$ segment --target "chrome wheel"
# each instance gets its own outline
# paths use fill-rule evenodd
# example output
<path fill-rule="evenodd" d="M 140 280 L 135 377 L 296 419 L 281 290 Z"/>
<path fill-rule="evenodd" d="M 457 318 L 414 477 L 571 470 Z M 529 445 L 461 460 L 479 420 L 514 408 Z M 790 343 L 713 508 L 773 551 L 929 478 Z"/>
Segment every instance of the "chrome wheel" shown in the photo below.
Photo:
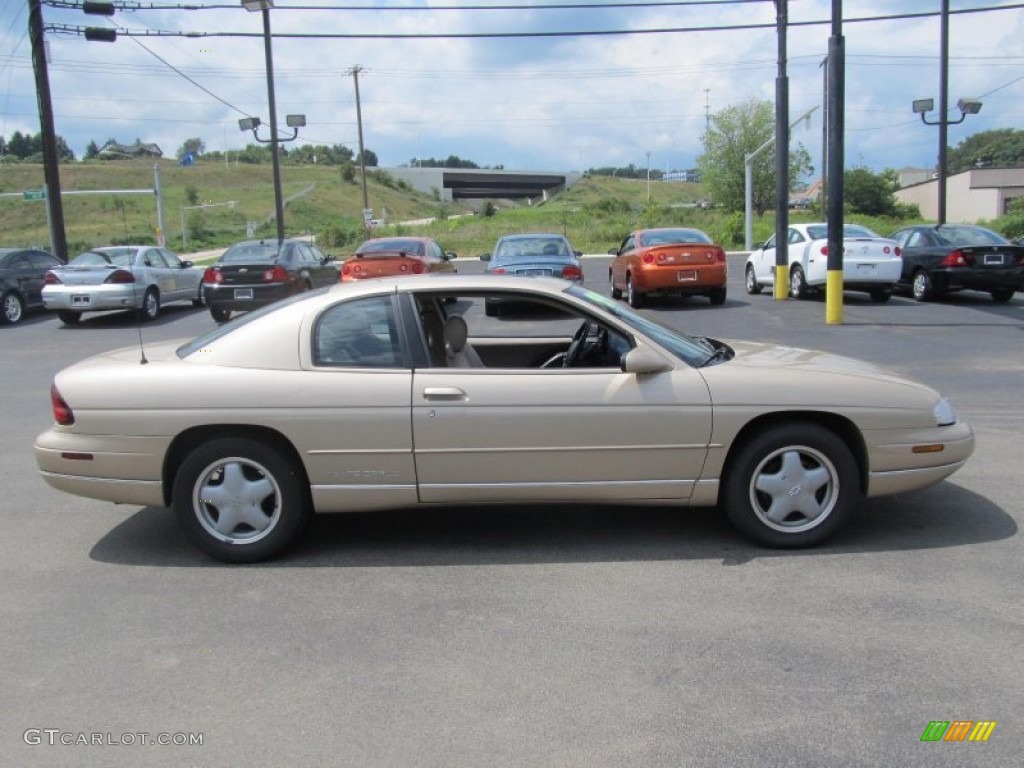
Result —
<path fill-rule="evenodd" d="M 912 284 L 912 294 L 914 299 L 918 301 L 927 301 L 934 297 L 934 291 L 931 279 L 924 270 L 920 270 L 914 274 Z"/>
<path fill-rule="evenodd" d="M 745 274 L 745 286 L 748 294 L 757 294 L 761 293 L 762 289 L 756 278 L 755 269 L 751 266 L 747 266 Z"/>
<path fill-rule="evenodd" d="M 802 271 L 799 267 L 795 266 L 791 268 L 790 277 L 790 296 L 795 299 L 800 299 L 805 298 L 807 292 L 807 288 Z"/>
<path fill-rule="evenodd" d="M 3 296 L 2 305 L 2 317 L 3 321 L 9 324 L 14 324 L 18 322 L 22 319 L 24 311 L 24 304 L 20 297 L 17 293 L 10 292 Z"/>
<path fill-rule="evenodd" d="M 249 543 L 258 541 L 270 533 L 280 519 L 282 503 L 280 487 L 268 470 L 254 460 L 240 457 L 230 457 L 214 461 L 202 471 L 193 487 L 192 505 L 200 525 L 214 538 L 226 543 Z"/>
<path fill-rule="evenodd" d="M 158 316 L 160 309 L 160 303 L 158 294 L 154 288 L 149 288 L 144 296 L 140 314 L 143 320 L 153 320 Z"/>
<path fill-rule="evenodd" d="M 838 473 L 830 460 L 823 453 L 807 446 L 787 446 L 765 457 L 754 471 L 749 488 L 750 502 L 755 515 L 770 529 L 785 532 L 800 532 L 815 527 L 830 514 L 837 501 L 839 489 Z"/>

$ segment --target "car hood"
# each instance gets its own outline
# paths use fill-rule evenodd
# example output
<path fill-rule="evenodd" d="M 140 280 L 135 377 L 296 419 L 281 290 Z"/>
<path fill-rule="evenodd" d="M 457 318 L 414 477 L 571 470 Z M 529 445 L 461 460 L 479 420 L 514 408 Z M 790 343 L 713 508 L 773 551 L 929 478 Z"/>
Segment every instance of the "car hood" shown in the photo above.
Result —
<path fill-rule="evenodd" d="M 726 341 L 735 350 L 735 357 L 728 362 L 700 369 L 711 391 L 715 405 L 740 405 L 757 404 L 831 409 L 835 407 L 859 407 L 928 410 L 940 399 L 940 395 L 930 387 L 912 378 L 864 361 L 827 352 L 744 341 Z"/>

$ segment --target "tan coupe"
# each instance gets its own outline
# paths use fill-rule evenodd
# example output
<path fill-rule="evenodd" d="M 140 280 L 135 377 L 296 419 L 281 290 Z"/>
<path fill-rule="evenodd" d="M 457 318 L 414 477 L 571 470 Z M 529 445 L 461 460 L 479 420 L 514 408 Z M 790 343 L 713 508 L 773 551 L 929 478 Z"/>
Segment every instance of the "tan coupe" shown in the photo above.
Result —
<path fill-rule="evenodd" d="M 196 340 L 147 346 L 145 365 L 134 347 L 90 358 L 58 373 L 51 393 L 56 424 L 38 438 L 34 451 L 45 481 L 73 494 L 135 505 L 170 506 L 193 541 L 211 556 L 236 563 L 275 556 L 297 537 L 310 513 L 461 503 L 599 502 L 721 507 L 741 533 L 767 546 L 794 547 L 818 544 L 848 520 L 864 497 L 911 491 L 939 482 L 962 466 L 973 450 L 973 433 L 939 394 L 923 384 L 866 363 L 822 352 L 687 336 L 583 287 L 555 279 L 436 275 L 369 280 L 313 291 L 239 318 Z M 482 312 L 486 299 L 522 309 L 491 319 Z"/>

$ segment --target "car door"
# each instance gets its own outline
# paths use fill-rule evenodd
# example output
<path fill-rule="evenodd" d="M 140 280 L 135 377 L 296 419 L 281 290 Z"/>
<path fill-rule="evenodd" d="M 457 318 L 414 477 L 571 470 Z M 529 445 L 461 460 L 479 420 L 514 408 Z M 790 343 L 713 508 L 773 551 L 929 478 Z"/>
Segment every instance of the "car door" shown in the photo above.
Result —
<path fill-rule="evenodd" d="M 156 286 L 160 292 L 162 304 L 174 300 L 177 286 L 176 277 L 166 263 L 158 248 L 145 248 L 140 254 L 141 263 L 145 271 L 144 287 Z"/>
<path fill-rule="evenodd" d="M 303 347 L 303 366 L 310 375 L 303 391 L 294 395 L 308 402 L 328 402 L 330 406 L 311 409 L 300 431 L 303 441 L 297 448 L 302 452 L 309 477 L 314 505 L 319 512 L 397 507 L 415 504 L 417 499 L 410 416 L 411 361 L 396 319 L 393 293 L 344 300 L 330 306 L 302 327 L 302 335 L 310 340 L 308 351 Z"/>
<path fill-rule="evenodd" d="M 775 242 L 775 235 L 773 234 L 753 255 L 753 261 L 755 269 L 759 282 L 769 285 L 774 285 L 775 267 L 775 255 L 776 251 Z"/>
<path fill-rule="evenodd" d="M 641 499 L 688 500 L 703 467 L 711 431 L 711 411 L 708 388 L 698 372 L 679 361 L 676 369 L 657 374 L 635 375 L 614 367 L 549 368 L 444 368 L 432 364 L 414 370 L 412 386 L 412 426 L 420 501 L 434 503 Z M 616 330 L 622 338 L 634 339 L 626 329 Z M 463 306 L 461 299 L 450 306 Z"/>
<path fill-rule="evenodd" d="M 625 290 L 625 279 L 629 261 L 629 255 L 633 250 L 635 246 L 635 234 L 629 234 L 620 245 L 616 255 L 612 262 L 611 273 L 612 277 L 611 281 L 613 286 L 621 290 Z"/>
<path fill-rule="evenodd" d="M 165 249 L 160 249 L 161 256 L 168 269 L 169 284 L 173 283 L 173 294 L 164 301 L 194 299 L 198 297 L 198 271 L 186 268 L 181 260 L 173 253 Z"/>
<path fill-rule="evenodd" d="M 27 253 L 14 253 L 6 260 L 5 269 L 9 284 L 16 286 L 18 293 L 25 298 L 27 304 L 31 301 L 30 296 L 33 289 L 33 279 L 35 270 Z M 36 291 L 36 299 L 40 298 L 41 286 Z"/>

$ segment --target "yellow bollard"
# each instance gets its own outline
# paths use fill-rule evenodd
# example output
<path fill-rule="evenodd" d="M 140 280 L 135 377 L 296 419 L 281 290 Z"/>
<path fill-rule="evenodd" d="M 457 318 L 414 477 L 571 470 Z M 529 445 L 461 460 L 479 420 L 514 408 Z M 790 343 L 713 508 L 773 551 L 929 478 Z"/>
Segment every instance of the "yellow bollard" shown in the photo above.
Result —
<path fill-rule="evenodd" d="M 843 324 L 843 270 L 828 270 L 826 278 L 826 323 L 830 325 Z"/>
<path fill-rule="evenodd" d="M 775 270 L 774 293 L 774 299 L 777 301 L 786 300 L 789 296 L 789 272 L 788 265 L 784 265 L 780 266 L 776 265 Z"/>

